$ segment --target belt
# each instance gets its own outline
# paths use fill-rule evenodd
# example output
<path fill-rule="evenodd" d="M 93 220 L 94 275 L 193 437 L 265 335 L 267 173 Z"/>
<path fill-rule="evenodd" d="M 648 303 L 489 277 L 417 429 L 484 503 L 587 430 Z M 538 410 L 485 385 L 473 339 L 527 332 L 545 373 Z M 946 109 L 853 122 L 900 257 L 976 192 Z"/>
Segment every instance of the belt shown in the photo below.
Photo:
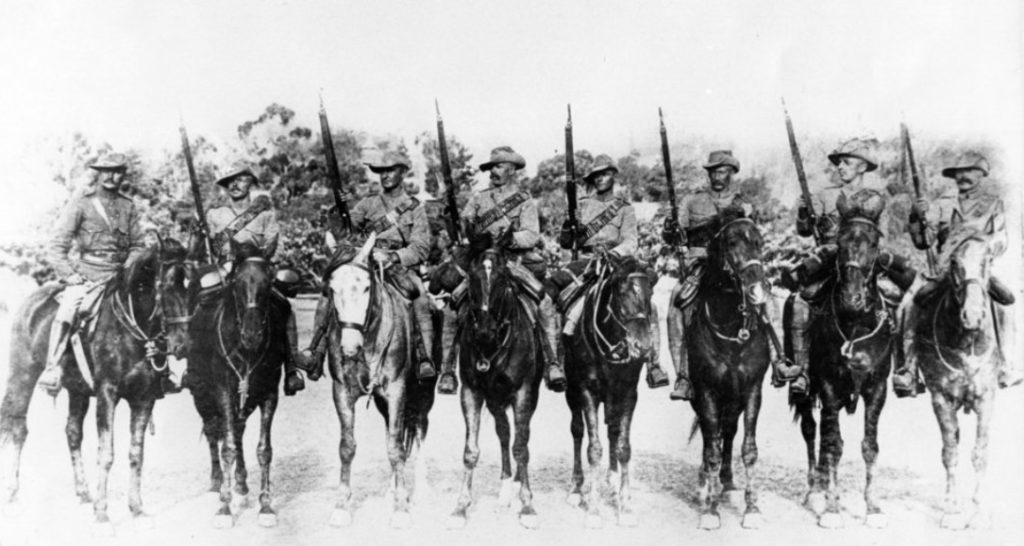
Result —
<path fill-rule="evenodd" d="M 400 241 L 388 240 L 377 239 L 375 242 L 375 248 L 387 250 L 398 250 L 405 247 Z"/>
<path fill-rule="evenodd" d="M 127 254 L 119 251 L 88 251 L 82 253 L 81 257 L 82 261 L 93 263 L 106 264 L 110 263 L 119 264 L 124 262 L 127 258 Z"/>

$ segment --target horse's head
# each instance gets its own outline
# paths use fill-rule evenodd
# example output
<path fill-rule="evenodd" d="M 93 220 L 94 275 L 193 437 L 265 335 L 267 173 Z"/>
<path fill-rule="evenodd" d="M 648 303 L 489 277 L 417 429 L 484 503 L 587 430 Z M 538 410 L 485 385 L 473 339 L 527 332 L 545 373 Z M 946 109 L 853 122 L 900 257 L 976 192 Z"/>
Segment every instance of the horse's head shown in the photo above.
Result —
<path fill-rule="evenodd" d="M 747 217 L 740 207 L 726 207 L 719 216 L 718 223 L 719 227 L 709 247 L 709 255 L 715 267 L 732 276 L 741 289 L 746 302 L 753 305 L 759 305 L 766 302 L 768 293 L 766 287 L 765 269 L 762 259 L 764 241 L 761 233 L 753 220 Z"/>
<path fill-rule="evenodd" d="M 188 331 L 191 318 L 190 311 L 195 290 L 194 279 L 194 267 L 185 260 L 187 249 L 176 240 L 157 238 L 157 244 L 134 256 L 124 267 L 124 277 L 132 306 L 137 315 L 133 318 L 146 335 L 154 337 L 162 332 L 166 339 L 168 353 L 181 357 L 188 351 L 190 343 Z"/>
<path fill-rule="evenodd" d="M 838 250 L 836 260 L 837 264 L 839 302 L 843 311 L 860 312 L 867 308 L 869 301 L 869 289 L 872 285 L 875 266 L 879 253 L 879 243 L 882 233 L 874 222 L 860 217 L 851 217 L 843 220 L 840 225 L 837 237 Z"/>
<path fill-rule="evenodd" d="M 962 227 L 957 220 L 959 216 L 955 215 L 950 235 L 946 242 L 946 247 L 950 249 L 946 277 L 952 289 L 953 296 L 959 310 L 961 325 L 965 330 L 974 331 L 980 329 L 987 315 L 989 307 L 989 298 L 990 266 L 993 256 L 989 241 L 993 228 L 991 219 L 984 230 Z"/>
<path fill-rule="evenodd" d="M 269 262 L 257 246 L 249 243 L 238 243 L 232 240 L 231 244 L 234 257 L 231 273 L 230 286 L 235 306 L 236 320 L 239 326 L 241 346 L 247 350 L 255 350 L 264 342 L 270 314 L 270 299 L 273 278 Z"/>
<path fill-rule="evenodd" d="M 366 323 L 372 295 L 373 280 L 372 269 L 372 253 L 376 240 L 376 234 L 372 232 L 361 247 L 348 246 L 341 249 L 338 253 L 345 253 L 344 261 L 330 272 L 328 282 L 341 328 L 341 347 L 344 356 L 350 358 L 356 356 L 363 346 L 363 329 Z"/>
<path fill-rule="evenodd" d="M 467 297 L 462 307 L 473 325 L 477 342 L 483 345 L 490 346 L 497 342 L 502 326 L 500 318 L 506 317 L 507 305 L 514 301 L 513 287 L 507 265 L 505 251 L 511 241 L 511 230 L 507 231 L 496 240 L 488 232 L 472 236 L 462 258 L 467 279 Z"/>
<path fill-rule="evenodd" d="M 610 319 L 620 323 L 625 330 L 625 341 L 629 360 L 639 359 L 647 355 L 652 351 L 656 351 L 659 341 L 651 338 L 650 333 L 652 278 L 634 257 L 615 258 L 608 256 L 613 269 L 608 284 L 611 291 L 608 297 L 607 304 L 608 313 L 601 313 Z"/>

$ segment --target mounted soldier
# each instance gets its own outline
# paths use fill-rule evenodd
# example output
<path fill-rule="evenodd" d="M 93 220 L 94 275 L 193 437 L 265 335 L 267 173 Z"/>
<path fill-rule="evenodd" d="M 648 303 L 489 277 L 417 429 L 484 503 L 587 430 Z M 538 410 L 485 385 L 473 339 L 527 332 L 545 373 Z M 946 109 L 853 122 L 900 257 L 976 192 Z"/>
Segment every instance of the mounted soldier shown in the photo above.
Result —
<path fill-rule="evenodd" d="M 276 253 L 280 231 L 277 216 L 269 197 L 265 195 L 253 196 L 252 190 L 258 179 L 252 168 L 243 163 L 237 163 L 215 183 L 227 192 L 230 201 L 225 205 L 211 209 L 207 213 L 207 221 L 212 239 L 212 262 L 220 265 L 220 270 L 207 273 L 199 281 L 204 294 L 212 294 L 221 286 L 223 274 L 233 261 L 232 244 L 249 243 L 260 249 L 262 254 L 270 261 Z M 285 340 L 288 345 L 286 349 L 284 391 L 289 397 L 304 389 L 304 380 L 300 370 L 306 367 L 304 358 L 298 351 L 297 331 L 294 313 L 287 298 L 290 294 L 286 294 L 298 280 L 297 273 L 288 269 L 279 269 L 276 274 L 275 289 L 271 292 L 276 308 L 285 319 Z M 192 387 L 194 379 L 186 376 L 182 385 Z"/>
<path fill-rule="evenodd" d="M 405 176 L 412 166 L 403 153 L 388 151 L 383 154 L 378 161 L 365 164 L 374 173 L 380 175 L 382 192 L 364 197 L 351 211 L 352 228 L 359 233 L 376 233 L 375 246 L 373 250 L 374 261 L 388 271 L 388 278 L 410 296 L 419 336 L 416 344 L 417 378 L 422 380 L 437 376 L 429 349 L 433 345 L 434 331 L 428 294 L 416 269 L 427 259 L 432 241 L 426 211 L 419 201 L 407 193 L 404 183 Z M 313 337 L 307 350 L 310 356 L 310 379 L 319 378 L 326 353 L 331 303 L 329 297 L 321 296 L 316 312 Z M 340 263 L 346 263 L 353 256 L 336 256 Z M 332 238 L 341 236 L 340 230 L 333 230 Z"/>
<path fill-rule="evenodd" d="M 131 256 L 143 250 L 144 245 L 138 212 L 131 198 L 119 192 L 127 170 L 127 156 L 112 152 L 89 166 L 95 173 L 95 185 L 71 199 L 58 220 L 56 232 L 50 244 L 51 258 L 54 270 L 65 285 L 50 334 L 49 351 L 45 368 L 37 384 L 53 397 L 60 391 L 63 370 L 60 364 L 68 344 L 77 333 L 72 329 L 80 310 L 88 312 L 99 301 L 105 281 L 115 275 Z M 77 260 L 70 259 L 68 254 L 74 245 L 80 255 Z"/>
<path fill-rule="evenodd" d="M 584 298 L 580 297 L 597 280 L 590 268 L 596 258 L 606 253 L 618 258 L 635 258 L 638 251 L 638 228 L 634 209 L 628 201 L 614 195 L 615 176 L 619 170 L 610 156 L 602 154 L 596 157 L 593 165 L 583 180 L 592 191 L 580 201 L 580 230 L 575 230 L 564 226 L 559 235 L 559 245 L 566 250 L 578 249 L 578 259 L 571 262 L 551 276 L 551 281 L 563 295 L 559 297 L 559 305 L 565 314 L 565 324 L 562 331 L 567 336 L 573 336 L 583 311 Z M 659 351 L 655 348 L 648 363 L 647 382 L 650 389 L 667 386 L 669 382 L 668 376 L 660 366 Z M 660 346 L 660 331 L 656 306 L 651 304 L 650 335 L 656 347 Z M 651 277 L 656 279 L 656 273 L 649 271 Z"/>
<path fill-rule="evenodd" d="M 794 372 L 795 376 L 790 383 L 790 397 L 806 396 L 809 388 L 808 367 L 809 344 L 808 331 L 812 306 L 816 305 L 822 295 L 822 286 L 835 269 L 836 243 L 843 208 L 856 209 L 867 207 L 880 210 L 875 224 L 881 231 L 888 224 L 885 209 L 886 196 L 865 184 L 864 175 L 877 169 L 879 164 L 874 156 L 872 143 L 865 139 L 855 138 L 844 142 L 827 157 L 836 168 L 837 175 L 832 184 L 813 194 L 810 204 L 802 195 L 798 202 L 796 229 L 798 234 L 805 237 L 815 236 L 817 245 L 814 251 L 797 266 L 782 273 L 782 284 L 795 292 L 790 296 L 792 309 L 790 324 L 784 325 L 792 339 Z M 880 278 L 879 285 L 889 303 L 899 300 L 912 281 L 914 273 L 905 258 L 886 252 L 881 252 L 877 264 L 886 276 Z"/>
<path fill-rule="evenodd" d="M 559 320 L 553 301 L 543 288 L 543 281 L 547 274 L 545 260 L 537 250 L 541 243 L 537 205 L 528 193 L 518 190 L 516 184 L 517 172 L 525 167 L 525 159 L 508 145 L 492 149 L 489 161 L 480 164 L 480 171 L 489 172 L 491 187 L 473 195 L 461 213 L 470 236 L 488 233 L 496 240 L 508 229 L 512 230 L 511 252 L 515 255 L 515 260 L 508 263 L 510 272 L 527 294 L 534 295 L 538 301 L 538 324 L 545 338 L 541 348 L 546 360 L 545 378 L 549 389 L 559 393 L 565 389 L 566 383 L 563 363 L 558 357 Z M 454 394 L 458 385 L 455 375 L 455 352 L 444 346 L 448 352 L 445 356 L 438 389 L 442 394 Z M 445 314 L 444 328 L 448 330 L 453 327 L 454 315 Z M 457 295 L 461 290 L 456 289 L 453 294 Z"/>
<path fill-rule="evenodd" d="M 1001 256 L 1007 248 L 1007 236 L 1004 204 L 996 188 L 986 181 L 990 171 L 990 164 L 982 154 L 969 150 L 960 155 L 954 164 L 942 170 L 942 176 L 955 181 L 957 192 L 943 194 L 932 207 L 925 198 L 918 199 L 911 208 L 909 223 L 911 238 L 916 248 L 923 250 L 935 249 L 939 258 L 939 272 L 933 275 L 917 277 L 901 302 L 900 313 L 903 335 L 904 363 L 893 372 L 893 388 L 898 397 L 914 396 L 923 390 L 918 371 L 916 352 L 912 350 L 918 311 L 915 298 L 934 291 L 946 268 L 950 249 L 945 247 L 955 217 L 962 226 L 973 227 L 984 233 L 988 226 L 992 227 L 989 244 L 993 257 Z M 1020 384 L 1024 379 L 1019 364 L 1007 357 L 1004 345 L 1006 338 L 1005 323 L 997 321 L 997 336 L 1002 354 L 998 361 L 999 386 L 1003 388 Z M 993 305 L 1012 303 L 1012 292 L 993 275 L 987 288 L 993 296 Z M 993 316 L 1003 316 L 1000 309 L 993 307 Z"/>
<path fill-rule="evenodd" d="M 674 400 L 690 400 L 692 396 L 692 387 L 689 377 L 689 361 L 683 334 L 692 312 L 691 305 L 704 272 L 707 255 L 706 247 L 715 234 L 716 219 L 723 210 L 730 207 L 740 207 L 748 217 L 754 210 L 751 203 L 741 195 L 732 178 L 740 171 L 740 163 L 728 149 L 710 152 L 707 162 L 703 166 L 708 174 L 709 186 L 684 197 L 679 206 L 679 221 L 677 225 L 670 216 L 665 222 L 662 237 L 666 245 L 687 248 L 680 264 L 680 282 L 673 288 L 666 321 L 670 354 L 676 373 L 675 386 L 669 397 Z"/>

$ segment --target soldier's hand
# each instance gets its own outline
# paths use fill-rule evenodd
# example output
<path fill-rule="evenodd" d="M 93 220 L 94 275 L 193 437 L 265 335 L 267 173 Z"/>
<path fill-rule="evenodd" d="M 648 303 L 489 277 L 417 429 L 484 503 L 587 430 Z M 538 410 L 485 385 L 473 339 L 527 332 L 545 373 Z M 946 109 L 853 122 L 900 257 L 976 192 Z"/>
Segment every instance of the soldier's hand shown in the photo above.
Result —
<path fill-rule="evenodd" d="M 65 278 L 64 282 L 69 285 L 79 285 L 83 284 L 87 281 L 83 276 L 78 273 L 73 273 Z"/>
<path fill-rule="evenodd" d="M 571 220 L 566 220 L 563 224 L 559 235 L 558 242 L 560 247 L 568 250 L 572 249 L 576 239 L 576 230 L 575 225 Z"/>
<path fill-rule="evenodd" d="M 662 235 L 662 239 L 665 244 L 673 246 L 680 246 L 684 243 L 682 230 L 678 224 L 673 218 L 670 217 L 665 219 Z"/>
<path fill-rule="evenodd" d="M 929 210 L 930 205 L 926 199 L 922 198 L 918 198 L 912 206 L 911 213 L 915 216 L 919 218 L 925 218 Z"/>
<path fill-rule="evenodd" d="M 810 215 L 810 210 L 807 201 L 802 194 L 801 196 L 798 197 L 797 208 L 799 218 L 804 219 L 808 218 Z"/>

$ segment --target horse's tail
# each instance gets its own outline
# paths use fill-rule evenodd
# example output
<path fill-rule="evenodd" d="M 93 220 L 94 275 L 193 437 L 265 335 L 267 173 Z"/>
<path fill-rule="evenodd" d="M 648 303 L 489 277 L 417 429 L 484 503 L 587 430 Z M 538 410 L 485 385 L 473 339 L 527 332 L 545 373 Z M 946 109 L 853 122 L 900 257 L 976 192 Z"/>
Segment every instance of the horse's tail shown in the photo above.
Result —
<path fill-rule="evenodd" d="M 696 436 L 699 430 L 699 420 L 696 416 L 691 420 L 690 430 L 688 434 L 687 441 L 688 444 L 691 443 Z"/>

